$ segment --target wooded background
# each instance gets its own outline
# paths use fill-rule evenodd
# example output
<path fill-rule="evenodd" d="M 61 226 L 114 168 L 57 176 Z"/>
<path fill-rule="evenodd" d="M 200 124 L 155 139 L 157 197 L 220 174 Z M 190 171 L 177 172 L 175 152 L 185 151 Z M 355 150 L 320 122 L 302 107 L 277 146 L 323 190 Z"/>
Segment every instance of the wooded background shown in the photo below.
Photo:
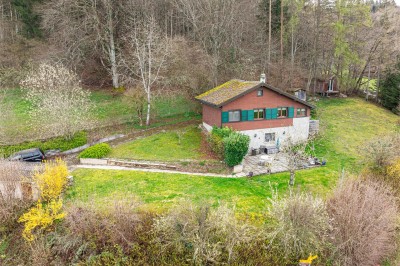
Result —
<path fill-rule="evenodd" d="M 194 95 L 232 78 L 258 80 L 261 73 L 266 73 L 268 82 L 283 89 L 303 87 L 312 92 L 316 79 L 327 79 L 335 74 L 339 83 L 339 89 L 344 93 L 358 93 L 366 82 L 365 76 L 375 80 L 379 83 L 384 71 L 394 67 L 399 58 L 400 47 L 400 8 L 392 1 L 324 0 L 159 0 L 155 1 L 137 0 L 0 0 L 0 85 L 9 87 L 18 84 L 24 69 L 43 61 L 55 61 L 74 69 L 80 77 L 82 84 L 91 87 L 119 88 L 132 86 L 142 79 L 140 66 L 150 70 L 148 61 L 141 65 L 138 46 L 149 44 L 151 55 L 142 53 L 147 59 L 151 57 L 150 65 L 159 63 L 154 87 L 187 92 Z M 147 40 L 148 35 L 141 35 L 142 30 L 150 25 L 156 39 Z"/>

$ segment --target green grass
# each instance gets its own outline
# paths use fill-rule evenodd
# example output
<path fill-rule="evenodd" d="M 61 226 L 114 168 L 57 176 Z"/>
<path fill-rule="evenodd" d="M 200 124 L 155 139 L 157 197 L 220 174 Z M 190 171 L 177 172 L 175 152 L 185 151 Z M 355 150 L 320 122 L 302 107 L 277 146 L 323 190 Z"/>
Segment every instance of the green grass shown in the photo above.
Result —
<path fill-rule="evenodd" d="M 110 121 L 133 121 L 137 122 L 138 120 L 135 115 L 135 108 L 128 98 L 121 94 L 114 95 L 108 91 L 101 90 L 103 91 L 93 91 L 91 95 L 91 100 L 95 105 L 94 116 L 100 120 L 105 122 Z M 180 95 L 174 95 L 172 96 L 154 96 L 151 111 L 152 117 L 159 118 L 164 118 L 195 112 L 196 106 L 186 98 Z"/>
<path fill-rule="evenodd" d="M 321 135 L 315 144 L 316 148 L 316 152 L 319 157 L 325 157 L 329 162 L 328 166 L 335 170 L 343 168 L 348 171 L 357 172 L 362 168 L 363 147 L 371 140 L 380 136 L 394 132 L 398 126 L 396 125 L 400 118 L 389 111 L 372 104 L 368 103 L 361 99 L 350 98 L 344 99 L 323 99 L 316 104 L 318 108 L 317 113 L 320 121 Z"/>
<path fill-rule="evenodd" d="M 268 176 L 255 177 L 251 179 L 245 178 L 227 178 L 192 176 L 177 174 L 149 173 L 132 171 L 97 170 L 92 169 L 78 169 L 73 172 L 75 183 L 73 187 L 67 191 L 67 199 L 72 200 L 93 201 L 100 204 L 103 204 L 110 199 L 122 198 L 134 196 L 147 208 L 158 211 L 163 211 L 179 203 L 181 199 L 188 199 L 194 202 L 199 203 L 206 201 L 216 204 L 219 202 L 225 202 L 236 205 L 238 212 L 259 214 L 263 212 L 267 202 L 267 198 L 271 196 L 272 191 L 271 188 L 275 188 L 280 192 L 286 191 L 288 184 L 288 174 L 284 173 Z M 312 191 L 318 186 L 327 182 L 326 186 L 330 185 L 329 181 L 313 178 L 313 175 L 307 174 L 310 170 L 299 172 L 296 181 L 298 185 Z"/>
<path fill-rule="evenodd" d="M 194 126 L 190 126 L 179 131 L 169 131 L 160 133 L 144 138 L 136 140 L 132 142 L 125 143 L 113 148 L 111 154 L 109 154 L 109 158 L 134 159 L 169 161 L 174 161 L 184 159 L 199 159 L 203 156 L 200 152 L 201 136 L 200 129 Z"/>
<path fill-rule="evenodd" d="M 125 123 L 128 129 L 141 129 L 146 127 L 144 126 L 140 127 L 137 119 L 135 115 L 135 108 L 127 98 L 123 94 L 113 95 L 111 91 L 99 90 L 101 91 L 92 91 L 91 96 L 91 100 L 95 105 L 93 116 L 98 119 L 101 125 L 113 125 L 119 123 Z M 6 122 L 7 132 L 10 136 L 15 136 L 22 144 L 9 147 L 2 147 L 3 151 L 5 149 L 19 150 L 19 146 L 24 147 L 36 147 L 38 143 L 43 142 L 34 141 L 27 143 L 22 143 L 26 140 L 32 140 L 36 139 L 31 128 L 32 121 L 30 119 L 29 112 L 31 105 L 28 101 L 24 100 L 25 92 L 18 87 L 13 89 L 4 89 L 4 102 L 11 112 L 10 117 Z M 152 120 L 156 122 L 151 124 L 151 127 L 176 123 L 199 117 L 196 113 L 198 106 L 183 96 L 159 96 L 155 95 L 153 98 L 152 109 Z M 50 145 L 45 144 L 45 148 L 49 147 L 53 149 L 59 148 L 63 150 L 65 145 L 59 142 L 60 146 Z M 66 146 L 72 146 L 67 143 Z"/>
<path fill-rule="evenodd" d="M 79 169 L 73 172 L 76 184 L 68 192 L 68 199 L 73 200 L 88 200 L 93 199 L 100 202 L 116 197 L 134 196 L 144 203 L 146 207 L 159 210 L 164 210 L 178 203 L 180 199 L 187 198 L 195 202 L 210 201 L 214 202 L 223 201 L 237 205 L 238 212 L 242 213 L 259 214 L 264 212 L 267 202 L 267 198 L 271 196 L 270 183 L 280 193 L 287 193 L 288 187 L 289 173 L 283 173 L 250 178 L 229 179 L 207 177 L 189 176 L 177 174 L 164 174 L 123 171 Z M 362 157 L 360 150 L 368 141 L 381 135 L 394 131 L 399 117 L 379 107 L 359 99 L 349 98 L 345 99 L 326 99 L 319 101 L 317 114 L 321 124 L 321 137 L 315 141 L 315 152 L 318 157 L 324 157 L 328 162 L 327 166 L 323 167 L 299 171 L 296 174 L 296 187 L 324 197 L 330 193 L 331 189 L 335 186 L 342 170 L 356 174 L 362 167 L 361 161 Z M 151 157 L 152 149 L 159 146 L 158 140 L 165 135 L 156 135 L 140 140 L 143 146 L 149 149 L 139 151 Z M 169 155 L 173 156 L 180 150 L 171 148 Z M 173 136 L 174 132 L 167 132 L 164 137 Z"/>

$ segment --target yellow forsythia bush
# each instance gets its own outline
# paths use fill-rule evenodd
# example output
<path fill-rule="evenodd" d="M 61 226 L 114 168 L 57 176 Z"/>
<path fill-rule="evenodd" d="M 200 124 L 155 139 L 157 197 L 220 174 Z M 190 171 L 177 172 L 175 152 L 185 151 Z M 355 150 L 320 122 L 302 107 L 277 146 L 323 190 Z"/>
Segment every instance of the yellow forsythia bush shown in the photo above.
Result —
<path fill-rule="evenodd" d="M 41 195 L 41 199 L 44 201 L 48 201 L 58 199 L 61 194 L 67 183 L 68 170 L 65 162 L 58 158 L 56 161 L 45 162 L 45 167 L 44 171 L 39 172 L 39 171 L 34 174 L 34 180 L 38 187 L 40 191 Z"/>
<path fill-rule="evenodd" d="M 387 168 L 387 173 L 393 178 L 400 178 L 400 159 L 397 160 Z"/>
<path fill-rule="evenodd" d="M 18 221 L 26 224 L 25 225 L 22 235 L 27 241 L 31 241 L 35 239 L 35 230 L 44 230 L 50 226 L 56 221 L 61 219 L 65 217 L 65 213 L 62 210 L 63 203 L 61 199 L 53 200 L 45 204 L 39 200 L 36 206 L 32 208 L 26 213 L 21 216 Z"/>
<path fill-rule="evenodd" d="M 33 178 L 40 191 L 40 198 L 35 207 L 33 207 L 19 218 L 18 222 L 24 223 L 24 229 L 22 235 L 27 241 L 31 241 L 35 239 L 35 234 L 39 233 L 52 225 L 56 221 L 64 218 L 65 214 L 62 210 L 63 204 L 61 197 L 60 199 L 61 194 L 67 183 L 68 170 L 65 162 L 59 159 L 54 161 L 45 162 L 43 171 L 36 171 Z"/>

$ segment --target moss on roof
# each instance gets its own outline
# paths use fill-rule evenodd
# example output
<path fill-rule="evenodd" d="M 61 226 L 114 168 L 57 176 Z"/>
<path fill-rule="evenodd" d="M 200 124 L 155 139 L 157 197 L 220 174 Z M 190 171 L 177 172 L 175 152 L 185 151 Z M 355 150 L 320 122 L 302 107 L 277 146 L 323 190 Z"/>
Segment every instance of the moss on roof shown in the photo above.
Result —
<path fill-rule="evenodd" d="M 214 88 L 196 97 L 196 99 L 210 103 L 217 106 L 225 102 L 258 85 L 260 83 L 257 81 L 245 81 L 241 80 L 233 79 Z"/>

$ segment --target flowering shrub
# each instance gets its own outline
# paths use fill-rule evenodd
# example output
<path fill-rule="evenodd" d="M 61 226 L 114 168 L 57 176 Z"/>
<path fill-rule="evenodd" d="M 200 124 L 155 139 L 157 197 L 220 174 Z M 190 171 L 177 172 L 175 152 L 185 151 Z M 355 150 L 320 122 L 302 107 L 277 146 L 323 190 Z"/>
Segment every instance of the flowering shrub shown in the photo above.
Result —
<path fill-rule="evenodd" d="M 34 174 L 34 179 L 40 191 L 41 195 L 41 199 L 44 201 L 48 201 L 58 199 L 61 194 L 67 183 L 68 170 L 65 162 L 59 159 L 54 162 L 46 162 L 44 168 L 44 172 L 38 171 Z"/>
<path fill-rule="evenodd" d="M 63 204 L 60 196 L 67 183 L 68 170 L 65 162 L 60 159 L 50 162 L 45 162 L 44 169 L 37 170 L 33 178 L 37 185 L 40 191 L 40 198 L 35 207 L 33 207 L 19 218 L 18 222 L 24 223 L 24 229 L 22 235 L 27 241 L 31 241 L 35 239 L 35 235 L 53 225 L 55 221 L 59 220 L 65 217 L 65 214 L 62 210 Z"/>
<path fill-rule="evenodd" d="M 65 217 L 65 213 L 62 210 L 62 199 L 53 200 L 46 204 L 41 202 L 39 199 L 36 206 L 31 208 L 29 211 L 24 214 L 19 218 L 18 222 L 25 223 L 24 229 L 22 235 L 27 241 L 31 241 L 35 239 L 35 231 L 39 230 L 44 230 L 54 224 L 54 222 L 61 219 Z"/>

